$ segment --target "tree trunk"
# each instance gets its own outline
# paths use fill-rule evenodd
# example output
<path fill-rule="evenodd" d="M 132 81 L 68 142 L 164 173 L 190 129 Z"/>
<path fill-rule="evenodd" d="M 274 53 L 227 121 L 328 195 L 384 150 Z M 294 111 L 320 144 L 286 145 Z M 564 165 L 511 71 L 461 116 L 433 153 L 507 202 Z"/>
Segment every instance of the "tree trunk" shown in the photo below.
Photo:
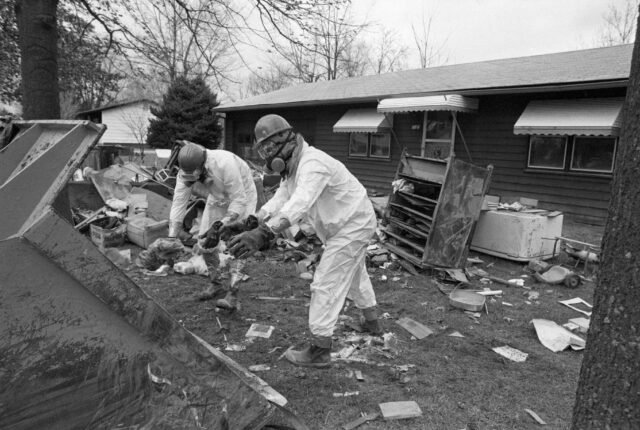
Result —
<path fill-rule="evenodd" d="M 593 429 L 640 429 L 640 178 L 640 35 L 637 34 L 633 53 L 630 77 L 624 109 L 621 135 L 617 154 L 611 201 L 603 241 L 602 260 L 594 297 L 594 305 L 573 413 L 572 430 Z"/>
<path fill-rule="evenodd" d="M 58 0 L 17 0 L 15 9 L 19 33 L 19 44 L 21 56 L 22 94 L 23 119 L 58 119 L 60 114 L 58 82 L 57 43 L 58 39 L 56 15 Z"/>

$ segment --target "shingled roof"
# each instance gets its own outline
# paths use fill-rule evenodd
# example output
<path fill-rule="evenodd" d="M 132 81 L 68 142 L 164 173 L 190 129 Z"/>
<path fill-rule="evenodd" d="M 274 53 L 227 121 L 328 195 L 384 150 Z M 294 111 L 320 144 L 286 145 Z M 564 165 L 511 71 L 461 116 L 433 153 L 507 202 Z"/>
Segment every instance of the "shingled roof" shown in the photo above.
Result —
<path fill-rule="evenodd" d="M 541 90 L 547 90 L 551 87 L 562 88 L 594 88 L 612 86 L 626 86 L 629 76 L 633 44 L 618 46 L 470 63 L 410 70 L 397 72 L 296 85 L 245 99 L 220 105 L 215 110 L 223 112 L 231 111 L 296 106 L 375 101 L 385 98 L 445 94 L 477 95 Z"/>

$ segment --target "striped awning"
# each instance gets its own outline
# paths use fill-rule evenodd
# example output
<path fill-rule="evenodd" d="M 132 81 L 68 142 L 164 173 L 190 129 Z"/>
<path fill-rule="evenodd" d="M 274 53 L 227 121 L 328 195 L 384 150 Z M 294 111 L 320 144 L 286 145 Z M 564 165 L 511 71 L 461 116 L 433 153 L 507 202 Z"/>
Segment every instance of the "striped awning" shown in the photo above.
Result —
<path fill-rule="evenodd" d="M 478 108 L 478 100 L 476 99 L 454 94 L 449 95 L 427 96 L 418 97 L 394 98 L 383 99 L 378 103 L 377 112 L 399 113 L 404 112 L 427 111 L 445 111 L 468 112 L 476 112 Z"/>
<path fill-rule="evenodd" d="M 388 131 L 392 126 L 391 119 L 386 117 L 383 113 L 379 113 L 374 109 L 350 109 L 337 121 L 333 127 L 333 132 L 356 133 L 374 133 Z"/>
<path fill-rule="evenodd" d="M 514 126 L 514 134 L 521 135 L 576 135 L 599 136 L 619 136 L 621 121 L 621 112 L 624 98 L 603 98 L 601 99 L 536 100 L 529 103 L 517 121 Z"/>

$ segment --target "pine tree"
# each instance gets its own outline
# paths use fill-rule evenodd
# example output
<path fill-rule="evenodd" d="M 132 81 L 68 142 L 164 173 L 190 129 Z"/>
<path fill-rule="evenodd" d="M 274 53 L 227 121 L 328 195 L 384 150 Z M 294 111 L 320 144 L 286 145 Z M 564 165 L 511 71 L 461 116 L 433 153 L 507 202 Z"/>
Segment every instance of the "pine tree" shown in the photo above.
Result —
<path fill-rule="evenodd" d="M 211 149 L 217 148 L 220 142 L 222 129 L 219 124 L 218 117 L 211 109 L 219 105 L 216 95 L 211 91 L 202 78 L 188 79 L 184 77 L 178 77 L 173 83 L 163 97 L 162 105 L 158 108 L 152 108 L 150 112 L 158 118 L 150 121 L 147 139 L 149 145 L 156 148 L 171 148 L 175 140 L 186 140 L 197 143 Z"/>

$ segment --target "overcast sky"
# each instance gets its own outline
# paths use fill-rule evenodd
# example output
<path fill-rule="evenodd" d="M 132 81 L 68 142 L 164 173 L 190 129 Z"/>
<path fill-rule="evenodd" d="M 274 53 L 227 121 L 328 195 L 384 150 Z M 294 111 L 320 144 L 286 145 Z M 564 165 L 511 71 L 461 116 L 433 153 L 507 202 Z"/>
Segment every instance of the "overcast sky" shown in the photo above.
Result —
<path fill-rule="evenodd" d="M 449 64 L 472 62 L 492 59 L 524 56 L 589 48 L 593 47 L 604 26 L 604 16 L 611 4 L 622 10 L 627 0 L 352 0 L 352 8 L 356 16 L 368 16 L 371 21 L 376 21 L 399 32 L 414 55 L 412 24 L 420 28 L 423 15 L 432 18 L 431 34 L 437 46 L 442 46 Z M 418 67 L 417 56 L 407 64 L 412 68 Z"/>

